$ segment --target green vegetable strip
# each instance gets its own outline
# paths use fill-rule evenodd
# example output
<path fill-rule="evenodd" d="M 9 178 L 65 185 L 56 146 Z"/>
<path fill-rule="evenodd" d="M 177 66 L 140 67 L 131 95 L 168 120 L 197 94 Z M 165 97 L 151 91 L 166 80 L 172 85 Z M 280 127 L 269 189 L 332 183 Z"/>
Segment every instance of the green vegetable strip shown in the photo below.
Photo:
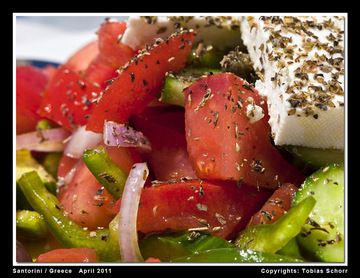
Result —
<path fill-rule="evenodd" d="M 204 75 L 209 75 L 207 74 L 221 72 L 221 70 L 213 68 L 206 67 L 198 68 L 189 67 L 184 70 L 180 72 L 175 75 L 173 74 L 169 74 L 166 76 L 164 86 L 161 92 L 161 97 L 160 95 L 159 101 L 167 104 L 176 105 L 184 107 L 185 105 L 185 98 L 183 90 Z"/>
<path fill-rule="evenodd" d="M 187 256 L 192 254 L 198 252 L 210 249 L 221 248 L 230 248 L 235 246 L 224 239 L 213 236 L 207 234 L 203 234 L 194 231 L 181 234 L 157 235 L 151 235 L 147 237 L 140 241 L 140 249 L 142 254 L 144 258 L 153 257 L 159 258 L 163 262 L 167 262 L 177 258 Z"/>
<path fill-rule="evenodd" d="M 47 238 L 46 237 L 48 233 L 48 232 L 46 224 L 43 218 L 38 212 L 26 210 L 18 210 L 16 213 L 16 226 L 17 234 L 22 237 L 28 239 L 34 239 L 34 240 Z"/>
<path fill-rule="evenodd" d="M 293 238 L 300 233 L 302 227 L 305 223 L 316 202 L 314 198 L 310 196 L 294 207 L 290 209 L 287 213 L 272 224 L 264 225 L 259 225 L 245 229 L 239 235 L 236 241 L 235 245 L 242 249 L 249 249 L 262 252 L 270 253 L 274 253 L 282 248 Z"/>
<path fill-rule="evenodd" d="M 33 210 L 33 209 L 27 200 L 25 196 L 19 186 L 17 182 L 16 185 L 16 209 L 19 210 Z"/>
<path fill-rule="evenodd" d="M 127 178 L 127 174 L 118 167 L 111 159 L 103 147 L 99 147 L 91 150 L 86 150 L 83 155 L 83 160 L 89 169 L 99 182 L 111 194 L 117 199 L 121 197 Z"/>
<path fill-rule="evenodd" d="M 184 89 L 192 84 L 193 83 L 184 80 L 180 80 L 177 78 L 173 76 L 167 76 L 165 80 L 164 86 L 162 90 L 160 99 L 159 100 L 164 103 L 169 104 L 176 105 L 184 107 L 185 105 L 185 98 L 183 92 Z"/>
<path fill-rule="evenodd" d="M 58 166 L 61 158 L 62 157 L 62 153 L 50 153 L 46 155 L 42 162 L 42 164 L 46 171 L 52 175 L 53 177 L 57 177 Z"/>
<path fill-rule="evenodd" d="M 302 258 L 302 256 L 300 250 L 300 249 L 296 240 L 296 238 L 292 238 L 286 245 L 277 252 L 277 254 L 282 255 L 290 256 L 298 258 Z"/>
<path fill-rule="evenodd" d="M 119 251 L 114 249 L 119 245 L 113 242 L 109 236 L 109 230 L 107 229 L 92 231 L 85 230 L 80 226 L 74 223 L 64 215 L 64 213 L 58 200 L 55 196 L 47 191 L 45 186 L 36 172 L 32 171 L 22 175 L 18 182 L 20 187 L 28 201 L 35 210 L 43 216 L 48 228 L 58 241 L 68 248 L 77 247 L 92 248 L 96 249 L 97 254 L 102 261 L 114 261 L 119 259 Z"/>
<path fill-rule="evenodd" d="M 344 262 L 345 258 L 344 235 L 345 228 L 344 227 L 344 193 L 344 178 L 345 173 L 343 164 L 331 164 L 320 169 L 307 178 L 300 189 L 297 192 L 293 201 L 293 205 L 296 205 L 309 196 L 316 198 L 316 204 L 309 217 L 308 221 L 302 228 L 301 232 L 296 239 L 300 247 L 303 254 L 307 256 L 312 260 L 327 262 Z"/>
<path fill-rule="evenodd" d="M 286 256 L 274 254 L 260 252 L 251 250 L 246 250 L 235 248 L 219 248 L 195 253 L 189 256 L 185 257 L 177 258 L 171 262 L 187 262 L 191 263 L 195 262 L 212 263 L 249 263 L 272 262 L 303 262 L 302 260 Z"/>

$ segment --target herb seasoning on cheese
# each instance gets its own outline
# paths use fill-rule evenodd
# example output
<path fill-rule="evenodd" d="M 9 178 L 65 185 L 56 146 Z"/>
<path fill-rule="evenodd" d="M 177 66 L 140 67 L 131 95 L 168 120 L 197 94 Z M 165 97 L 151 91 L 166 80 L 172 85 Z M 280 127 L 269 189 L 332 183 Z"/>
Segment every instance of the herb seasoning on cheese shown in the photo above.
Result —
<path fill-rule="evenodd" d="M 264 77 L 256 82 L 256 88 L 266 96 L 268 100 L 270 119 L 274 140 L 277 145 L 299 145 L 320 148 L 331 148 L 342 149 L 344 145 L 344 23 L 343 17 L 307 16 L 296 17 L 288 16 L 262 16 L 258 17 L 244 17 L 241 26 L 242 37 L 251 57 L 256 72 L 261 72 Z"/>

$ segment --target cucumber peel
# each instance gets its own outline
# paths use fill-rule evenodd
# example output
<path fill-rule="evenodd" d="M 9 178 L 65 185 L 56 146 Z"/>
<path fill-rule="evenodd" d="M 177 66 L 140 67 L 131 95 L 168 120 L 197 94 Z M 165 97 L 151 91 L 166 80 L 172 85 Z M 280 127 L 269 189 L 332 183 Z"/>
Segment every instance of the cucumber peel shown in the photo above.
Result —
<path fill-rule="evenodd" d="M 309 196 L 313 196 L 316 200 L 316 204 L 309 216 L 309 220 L 302 228 L 301 232 L 297 237 L 297 241 L 303 253 L 313 259 L 328 262 L 344 262 L 344 166 L 341 164 L 332 164 L 322 168 L 307 178 L 302 186 L 296 194 L 294 198 L 293 204 L 296 205 Z"/>

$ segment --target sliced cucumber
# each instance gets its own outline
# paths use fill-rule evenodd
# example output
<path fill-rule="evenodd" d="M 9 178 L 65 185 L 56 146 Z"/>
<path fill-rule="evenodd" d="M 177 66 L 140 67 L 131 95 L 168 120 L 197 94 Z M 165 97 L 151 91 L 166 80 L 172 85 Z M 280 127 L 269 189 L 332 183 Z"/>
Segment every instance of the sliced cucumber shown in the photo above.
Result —
<path fill-rule="evenodd" d="M 286 146 L 285 149 L 292 154 L 294 158 L 299 160 L 317 169 L 331 163 L 344 163 L 344 151 L 336 149 L 326 149 L 312 148 L 297 146 Z"/>
<path fill-rule="evenodd" d="M 219 69 L 201 68 L 187 68 L 187 69 L 175 75 L 174 74 L 170 74 L 166 77 L 164 87 L 163 87 L 159 101 L 168 104 L 176 105 L 184 107 L 185 103 L 185 98 L 183 92 L 184 89 L 189 86 L 203 75 L 204 75 L 221 71 Z"/>
<path fill-rule="evenodd" d="M 322 168 L 306 179 L 304 183 L 295 196 L 294 201 L 294 206 L 308 196 L 313 196 L 316 200 L 316 205 L 310 214 L 307 222 L 302 228 L 301 233 L 297 236 L 297 240 L 301 249 L 305 256 L 309 256 L 310 258 L 326 262 L 344 262 L 344 168 L 342 164 L 332 164 Z"/>

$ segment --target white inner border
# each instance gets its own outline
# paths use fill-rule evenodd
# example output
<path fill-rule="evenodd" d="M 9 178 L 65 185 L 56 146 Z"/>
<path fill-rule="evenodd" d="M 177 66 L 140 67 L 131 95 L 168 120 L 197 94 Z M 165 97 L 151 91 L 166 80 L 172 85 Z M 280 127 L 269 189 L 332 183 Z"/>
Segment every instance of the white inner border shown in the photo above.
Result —
<path fill-rule="evenodd" d="M 348 139 L 348 117 L 347 112 L 348 90 L 348 81 L 347 76 L 348 68 L 347 66 L 348 52 L 347 48 L 348 44 L 348 18 L 347 13 L 13 13 L 13 94 L 15 101 L 13 101 L 13 266 L 65 266 L 63 265 L 88 267 L 93 266 L 121 266 L 125 265 L 136 266 L 179 266 L 177 265 L 186 266 L 196 265 L 221 266 L 273 266 L 285 267 L 288 266 L 348 266 L 348 196 L 347 192 L 348 184 L 348 177 L 347 173 L 348 163 L 348 154 L 347 156 L 348 147 L 346 143 Z M 16 191 L 16 115 L 16 16 L 34 16 L 38 17 L 45 16 L 98 16 L 102 17 L 123 16 L 171 16 L 169 15 L 186 16 L 249 16 L 247 15 L 256 16 L 264 15 L 279 16 L 289 15 L 294 16 L 343 16 L 345 19 L 345 39 L 344 43 L 345 59 L 345 142 L 345 189 L 344 193 L 345 197 L 345 263 L 49 263 L 16 263 L 16 256 Z"/>

